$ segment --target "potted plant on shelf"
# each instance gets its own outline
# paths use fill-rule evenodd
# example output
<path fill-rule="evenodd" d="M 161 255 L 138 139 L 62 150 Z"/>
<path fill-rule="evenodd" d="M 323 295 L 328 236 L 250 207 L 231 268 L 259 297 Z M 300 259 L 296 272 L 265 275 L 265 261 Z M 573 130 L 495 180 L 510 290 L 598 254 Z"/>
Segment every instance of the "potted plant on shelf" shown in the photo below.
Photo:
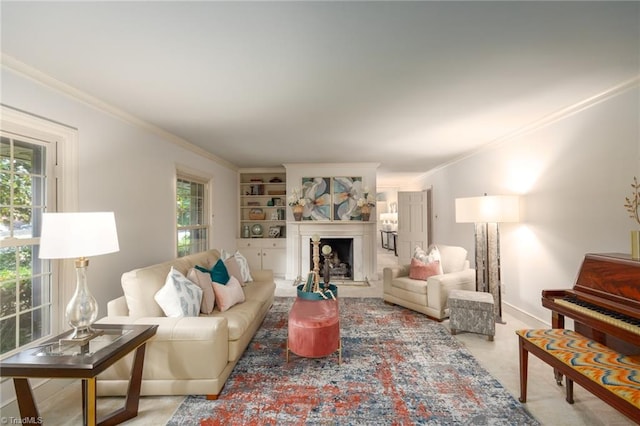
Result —
<path fill-rule="evenodd" d="M 364 190 L 363 197 L 358 199 L 357 204 L 360 209 L 362 216 L 362 221 L 369 221 L 370 218 L 371 208 L 375 207 L 375 196 L 369 193 L 368 188 L 365 187 Z"/>
<path fill-rule="evenodd" d="M 295 221 L 299 221 L 302 219 L 302 215 L 304 210 L 304 206 L 307 204 L 307 200 L 301 196 L 300 189 L 294 188 L 291 195 L 288 199 L 288 203 L 292 208 L 293 213 Z"/>

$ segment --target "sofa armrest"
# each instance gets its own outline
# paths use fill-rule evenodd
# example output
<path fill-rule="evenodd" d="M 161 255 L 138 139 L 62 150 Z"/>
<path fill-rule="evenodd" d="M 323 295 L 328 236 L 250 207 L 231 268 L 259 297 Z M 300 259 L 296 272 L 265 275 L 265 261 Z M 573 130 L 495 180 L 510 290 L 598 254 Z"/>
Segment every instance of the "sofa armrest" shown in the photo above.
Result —
<path fill-rule="evenodd" d="M 383 269 L 383 285 L 384 291 L 388 293 L 391 292 L 391 284 L 392 280 L 398 277 L 409 276 L 409 265 L 402 265 L 404 266 L 392 267 L 387 267 Z"/>
<path fill-rule="evenodd" d="M 447 302 L 449 291 L 453 289 L 470 290 L 474 290 L 476 278 L 474 269 L 466 269 L 461 271 L 433 276 L 427 279 L 427 299 L 429 307 L 437 309 L 443 309 L 447 307 Z"/>
<path fill-rule="evenodd" d="M 250 271 L 252 277 L 254 281 L 261 282 L 274 282 L 274 278 L 273 271 L 269 269 L 262 269 L 264 270 L 260 270 Z"/>
<path fill-rule="evenodd" d="M 125 297 L 121 295 L 121 297 L 112 300 L 107 303 L 107 315 L 111 317 L 114 316 L 124 316 L 128 317 L 129 312 Z"/>

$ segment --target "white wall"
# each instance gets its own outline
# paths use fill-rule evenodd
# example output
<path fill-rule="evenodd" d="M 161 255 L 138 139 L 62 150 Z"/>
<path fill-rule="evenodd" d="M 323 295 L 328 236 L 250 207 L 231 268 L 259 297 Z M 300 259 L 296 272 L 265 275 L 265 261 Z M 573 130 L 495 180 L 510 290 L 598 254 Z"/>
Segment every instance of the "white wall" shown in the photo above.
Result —
<path fill-rule="evenodd" d="M 79 211 L 115 211 L 120 247 L 119 253 L 91 258 L 88 279 L 91 290 L 99 303 L 99 317 L 106 316 L 106 301 L 122 295 L 120 276 L 124 271 L 175 258 L 175 173 L 177 164 L 188 166 L 213 177 L 213 225 L 211 247 L 231 249 L 236 248 L 237 194 L 237 175 L 236 171 L 179 146 L 148 130 L 106 113 L 50 88 L 3 68 L 2 73 L 2 104 L 77 128 L 79 135 Z"/>
<path fill-rule="evenodd" d="M 443 168 L 426 177 L 422 183 L 424 189 L 433 185 L 434 213 L 434 241 L 465 246 L 471 259 L 474 255 L 473 224 L 455 224 L 454 199 L 460 197 L 522 193 L 522 216 L 520 224 L 501 224 L 501 253 L 504 294 L 503 301 L 546 321 L 550 322 L 550 312 L 541 306 L 541 290 L 573 287 L 585 253 L 630 252 L 630 231 L 640 226 L 628 217 L 623 205 L 625 197 L 631 195 L 631 183 L 634 175 L 640 175 L 639 161 L 640 155 L 640 91 L 637 86 L 623 93 L 526 134 L 512 139 Z"/>

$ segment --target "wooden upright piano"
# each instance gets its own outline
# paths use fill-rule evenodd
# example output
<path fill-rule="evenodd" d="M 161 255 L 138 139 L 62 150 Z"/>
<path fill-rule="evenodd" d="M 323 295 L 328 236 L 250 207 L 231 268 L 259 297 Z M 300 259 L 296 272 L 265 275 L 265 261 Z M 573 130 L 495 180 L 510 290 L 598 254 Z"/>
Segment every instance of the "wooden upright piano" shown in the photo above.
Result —
<path fill-rule="evenodd" d="M 611 253 L 613 254 L 587 254 L 584 259 L 574 286 L 572 289 L 542 291 L 542 305 L 552 311 L 552 328 L 565 328 L 565 317 L 573 318 L 577 332 L 626 355 L 640 354 L 640 262 L 625 254 Z"/>

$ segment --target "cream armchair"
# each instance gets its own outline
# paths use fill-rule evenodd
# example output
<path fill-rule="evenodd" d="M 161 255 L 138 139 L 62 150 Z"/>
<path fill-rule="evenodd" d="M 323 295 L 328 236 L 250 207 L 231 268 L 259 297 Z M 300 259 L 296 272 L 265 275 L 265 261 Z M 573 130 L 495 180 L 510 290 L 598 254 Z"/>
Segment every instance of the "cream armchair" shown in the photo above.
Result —
<path fill-rule="evenodd" d="M 385 302 L 402 306 L 423 313 L 428 316 L 441 321 L 449 316 L 448 299 L 449 291 L 454 289 L 475 290 L 475 270 L 470 268 L 466 249 L 455 246 L 449 246 L 437 244 L 441 257 L 441 263 L 443 274 L 429 277 L 426 281 L 409 278 L 409 265 L 383 269 L 383 298 Z"/>

